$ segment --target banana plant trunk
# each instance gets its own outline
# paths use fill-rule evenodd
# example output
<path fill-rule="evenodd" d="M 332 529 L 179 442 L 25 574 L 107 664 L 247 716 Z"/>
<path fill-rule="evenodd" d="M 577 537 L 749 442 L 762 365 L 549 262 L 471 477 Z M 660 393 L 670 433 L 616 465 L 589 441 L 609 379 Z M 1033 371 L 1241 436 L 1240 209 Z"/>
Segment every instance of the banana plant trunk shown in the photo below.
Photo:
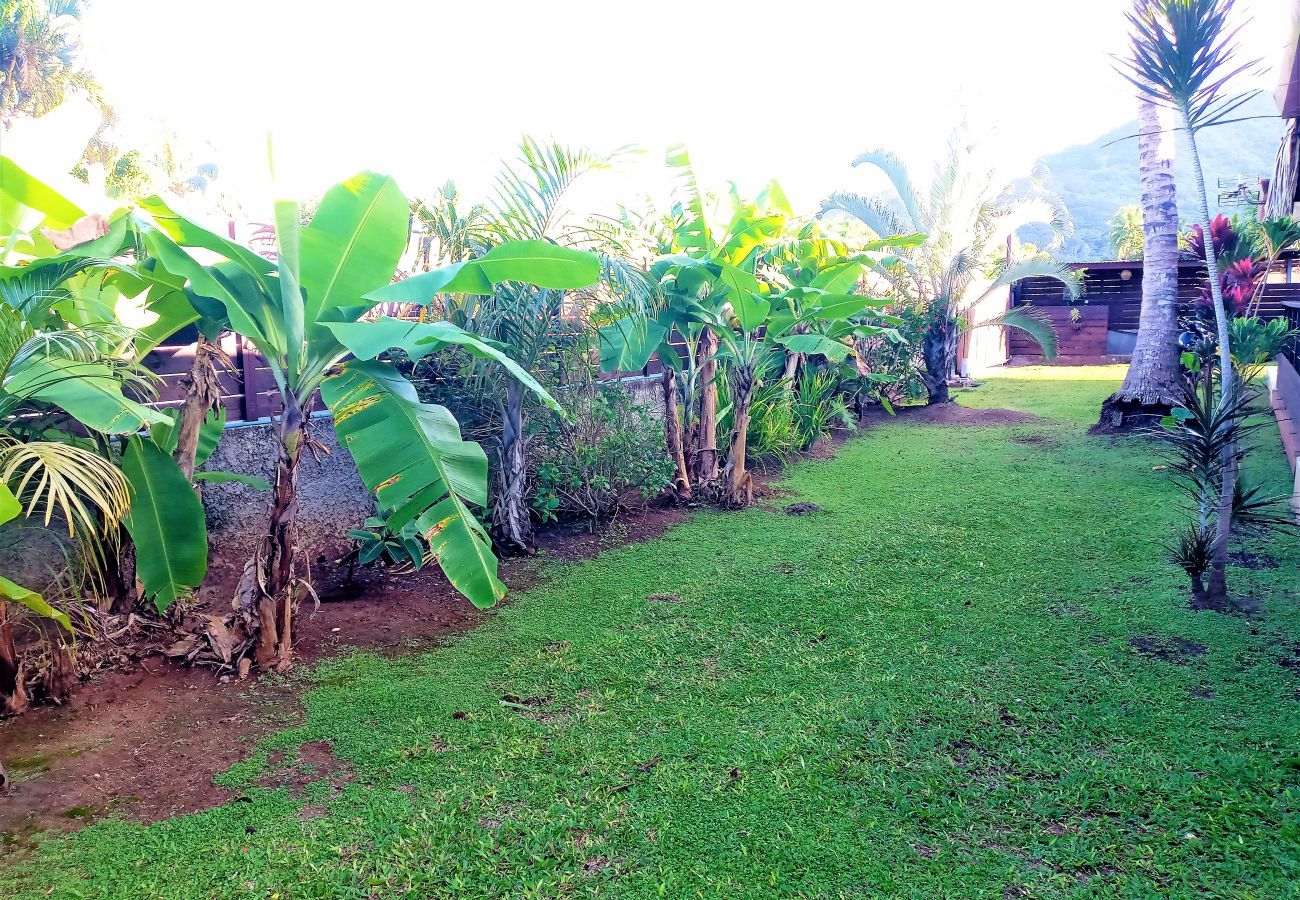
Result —
<path fill-rule="evenodd" d="M 498 542 L 508 550 L 516 552 L 532 552 L 534 545 L 534 537 L 526 492 L 527 470 L 523 432 L 523 411 L 524 387 L 512 378 L 507 385 L 502 427 L 499 485 L 494 505 L 494 516 Z"/>
<path fill-rule="evenodd" d="M 752 478 L 746 470 L 747 432 L 750 420 L 750 413 L 755 384 L 754 367 L 750 365 L 736 367 L 731 374 L 730 383 L 733 408 L 733 426 L 730 438 L 729 454 L 725 472 L 725 496 L 727 504 L 738 507 L 748 506 L 752 501 Z"/>
<path fill-rule="evenodd" d="M 702 330 L 697 348 L 697 366 L 700 385 L 700 400 L 694 447 L 694 478 L 697 485 L 715 485 L 719 476 L 719 465 L 717 443 L 717 420 L 718 402 L 716 382 L 717 370 L 716 354 L 718 347 L 718 337 L 707 327 Z"/>
<path fill-rule="evenodd" d="M 297 540 L 298 489 L 297 482 L 305 432 L 304 411 L 297 398 L 286 392 L 284 410 L 278 423 L 278 454 L 273 504 L 264 559 L 265 590 L 260 593 L 256 606 L 260 627 L 255 658 L 261 668 L 285 671 L 292 665 L 292 620 L 300 578 L 298 570 L 301 555 Z"/>
<path fill-rule="evenodd" d="M 676 372 L 672 368 L 665 366 L 661 379 L 664 402 L 664 415 L 667 450 L 676 467 L 673 482 L 673 496 L 678 502 L 689 501 L 692 497 L 691 481 L 685 457 L 681 418 L 678 405 Z"/>
<path fill-rule="evenodd" d="M 22 712 L 28 707 L 29 703 L 23 682 L 22 666 L 18 658 L 12 625 L 8 617 L 8 602 L 0 599 L 0 713 L 10 715 Z"/>

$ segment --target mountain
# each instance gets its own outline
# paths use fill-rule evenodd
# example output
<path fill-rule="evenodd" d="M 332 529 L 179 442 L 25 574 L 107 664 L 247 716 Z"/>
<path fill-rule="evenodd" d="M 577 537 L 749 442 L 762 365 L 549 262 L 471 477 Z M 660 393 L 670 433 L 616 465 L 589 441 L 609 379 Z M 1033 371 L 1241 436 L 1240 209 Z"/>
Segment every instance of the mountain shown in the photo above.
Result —
<path fill-rule="evenodd" d="M 1093 261 L 1109 258 L 1108 222 L 1120 207 L 1141 202 L 1137 152 L 1136 119 L 1088 143 L 1074 146 L 1043 158 L 1050 173 L 1045 183 L 1063 197 L 1074 219 L 1075 233 L 1066 243 L 1060 257 L 1073 261 Z M 1221 210 L 1216 201 L 1219 179 L 1243 179 L 1257 189 L 1259 177 L 1271 177 L 1284 126 L 1271 96 L 1257 95 L 1232 117 L 1264 116 L 1214 127 L 1198 133 L 1198 143 L 1213 214 Z M 1180 219 L 1188 222 L 1194 215 L 1194 178 L 1185 136 L 1179 134 L 1175 162 Z M 1226 214 L 1243 211 L 1240 206 L 1221 207 Z"/>

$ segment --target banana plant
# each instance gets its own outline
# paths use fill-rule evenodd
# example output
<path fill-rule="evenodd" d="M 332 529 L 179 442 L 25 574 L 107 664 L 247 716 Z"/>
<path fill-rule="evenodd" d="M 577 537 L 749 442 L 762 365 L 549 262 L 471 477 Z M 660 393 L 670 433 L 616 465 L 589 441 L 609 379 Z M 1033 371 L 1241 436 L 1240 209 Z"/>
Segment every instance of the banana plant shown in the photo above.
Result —
<path fill-rule="evenodd" d="M 489 540 L 471 508 L 487 504 L 487 460 L 479 445 L 462 440 L 458 424 L 446 408 L 420 402 L 411 383 L 379 357 L 396 346 L 418 355 L 453 345 L 504 366 L 547 403 L 556 404 L 527 373 L 497 347 L 444 322 L 411 323 L 389 318 L 365 321 L 373 305 L 390 301 L 428 301 L 437 293 L 487 294 L 505 280 L 559 289 L 586 287 L 600 275 L 596 256 L 535 241 L 502 244 L 481 257 L 447 266 L 389 286 L 408 238 L 408 204 L 393 178 L 364 172 L 328 190 L 309 225 L 302 227 L 297 202 L 276 202 L 278 261 L 274 263 L 183 218 L 155 199 L 146 205 L 155 227 L 145 232 L 145 244 L 164 270 L 185 278 L 185 294 L 196 311 L 228 324 L 262 353 L 278 386 L 282 409 L 274 418 L 278 449 L 272 508 L 261 548 L 247 566 L 235 600 L 249 626 L 257 632 L 256 659 L 261 668 L 288 669 L 292 659 L 292 618 L 299 598 L 310 591 L 308 565 L 297 539 L 297 479 L 302 452 L 309 442 L 308 419 L 317 391 L 334 416 L 336 431 L 394 529 L 414 521 L 454 587 L 479 606 L 489 606 L 505 595 Z M 221 258 L 205 265 L 193 255 L 201 251 Z"/>
<path fill-rule="evenodd" d="M 667 302 L 653 319 L 626 317 L 601 329 L 602 366 L 608 369 L 638 369 L 655 351 L 668 369 L 687 370 L 687 400 L 697 385 L 700 395 L 688 489 L 717 493 L 730 505 L 746 505 L 752 492 L 745 459 L 749 412 L 757 385 L 779 355 L 819 355 L 838 363 L 852 352 L 851 336 L 886 332 L 890 323 L 867 321 L 884 302 L 850 294 L 864 271 L 863 258 L 887 248 L 916 242 L 916 236 L 899 236 L 865 245 L 855 257 L 812 224 L 797 222 L 781 188 L 774 181 L 752 201 L 744 202 L 734 190 L 712 212 L 697 183 L 684 148 L 670 152 L 669 163 L 682 171 L 687 200 L 676 208 L 671 250 L 650 266 Z M 732 407 L 733 427 L 725 466 L 720 469 L 716 441 L 716 365 L 723 363 Z M 684 363 L 667 341 L 674 332 L 684 338 L 689 350 Z M 679 486 L 688 474 L 679 470 Z"/>

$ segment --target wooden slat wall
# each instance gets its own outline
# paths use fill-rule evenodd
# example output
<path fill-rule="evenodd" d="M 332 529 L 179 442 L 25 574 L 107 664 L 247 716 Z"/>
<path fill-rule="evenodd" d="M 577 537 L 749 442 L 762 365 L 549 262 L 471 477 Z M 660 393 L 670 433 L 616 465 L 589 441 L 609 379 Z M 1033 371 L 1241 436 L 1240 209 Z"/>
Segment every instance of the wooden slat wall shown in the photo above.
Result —
<path fill-rule="evenodd" d="M 1111 267 L 1088 270 L 1085 279 L 1085 295 L 1072 306 L 1083 315 L 1095 316 L 1088 329 L 1073 327 L 1067 315 L 1064 319 L 1054 311 L 1071 306 L 1062 283 L 1050 278 L 1030 278 L 1018 283 L 1012 293 L 1012 306 L 1032 305 L 1042 308 L 1057 326 L 1062 362 L 1105 355 L 1105 342 L 1096 350 L 1097 340 L 1091 330 L 1100 319 L 1102 330 L 1136 332 L 1140 315 L 1142 266 L 1135 262 L 1132 267 Z M 1285 316 L 1284 301 L 1300 301 L 1300 284 L 1274 281 L 1267 285 L 1260 303 L 1259 314 L 1264 320 Z M 1179 266 L 1178 299 L 1185 309 L 1195 302 L 1206 280 L 1203 269 L 1195 262 Z M 1041 357 L 1041 351 L 1033 341 L 1021 332 L 1009 328 L 1008 341 L 1012 357 Z M 1272 278 L 1283 278 L 1289 263 L 1285 262 L 1273 272 Z M 1102 313 L 1089 313 L 1089 309 L 1099 309 Z"/>
<path fill-rule="evenodd" d="M 265 361 L 249 342 L 227 334 L 222 341 L 222 348 L 234 365 L 233 369 L 225 369 L 220 376 L 223 397 L 229 422 L 250 422 L 264 419 L 278 412 L 281 406 L 275 382 Z M 143 364 L 161 380 L 155 405 L 162 407 L 179 406 L 183 397 L 183 382 L 191 367 L 196 345 L 192 342 L 187 344 L 170 344 L 160 346 L 147 356 Z"/>

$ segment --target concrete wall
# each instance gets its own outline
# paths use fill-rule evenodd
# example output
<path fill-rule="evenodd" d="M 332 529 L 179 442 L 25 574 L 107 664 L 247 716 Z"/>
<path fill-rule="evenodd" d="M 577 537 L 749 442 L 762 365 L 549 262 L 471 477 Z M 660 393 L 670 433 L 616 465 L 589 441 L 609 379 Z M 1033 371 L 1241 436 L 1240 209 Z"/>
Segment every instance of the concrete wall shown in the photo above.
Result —
<path fill-rule="evenodd" d="M 303 543 L 314 557 L 337 555 L 349 545 L 345 531 L 358 526 L 374 511 L 373 501 L 362 482 L 350 454 L 339 445 L 330 417 L 315 417 L 311 424 L 310 435 L 330 453 L 319 452 L 319 462 L 305 450 L 299 476 L 299 527 Z M 271 492 L 236 483 L 206 484 L 202 488 L 213 557 L 225 560 L 243 560 L 251 557 L 264 532 L 271 508 Z M 229 471 L 274 481 L 277 453 L 274 433 L 269 423 L 228 427 L 203 469 L 214 471 Z"/>
<path fill-rule="evenodd" d="M 330 416 L 312 418 L 311 436 L 331 452 L 318 462 L 305 452 L 299 475 L 299 535 L 313 557 L 335 558 L 350 546 L 345 531 L 357 527 L 374 512 L 374 503 L 361 480 L 349 452 L 339 446 Z M 202 485 L 213 559 L 241 561 L 251 556 L 263 534 L 271 503 L 270 493 L 236 483 Z M 225 430 L 215 452 L 202 468 L 213 471 L 229 471 L 274 481 L 276 455 L 275 440 L 270 424 L 236 425 Z M 664 413 L 660 379 L 658 375 L 623 379 L 620 383 L 638 405 L 643 406 L 660 421 Z"/>
<path fill-rule="evenodd" d="M 1271 369 L 1268 374 L 1270 400 L 1277 418 L 1283 446 L 1294 475 L 1294 482 L 1291 504 L 1298 523 L 1300 523 L 1300 375 L 1286 357 L 1279 357 L 1275 368 Z"/>

